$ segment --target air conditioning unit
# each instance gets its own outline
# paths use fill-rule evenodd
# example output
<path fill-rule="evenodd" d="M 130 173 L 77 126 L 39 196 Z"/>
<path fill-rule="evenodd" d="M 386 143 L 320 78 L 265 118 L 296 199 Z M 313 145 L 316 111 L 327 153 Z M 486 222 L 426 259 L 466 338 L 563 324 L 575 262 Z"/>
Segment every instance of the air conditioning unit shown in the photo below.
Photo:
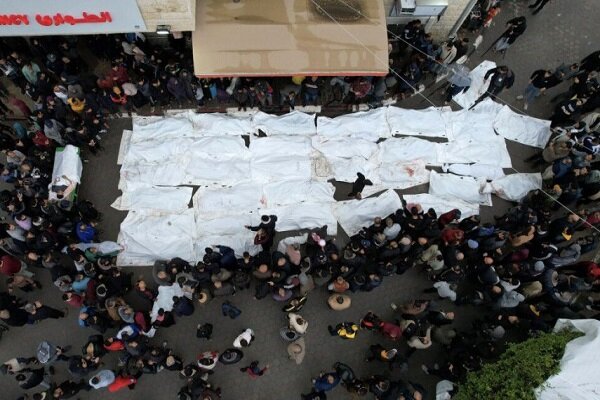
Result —
<path fill-rule="evenodd" d="M 400 0 L 400 8 L 399 13 L 402 14 L 413 14 L 416 8 L 416 0 Z"/>

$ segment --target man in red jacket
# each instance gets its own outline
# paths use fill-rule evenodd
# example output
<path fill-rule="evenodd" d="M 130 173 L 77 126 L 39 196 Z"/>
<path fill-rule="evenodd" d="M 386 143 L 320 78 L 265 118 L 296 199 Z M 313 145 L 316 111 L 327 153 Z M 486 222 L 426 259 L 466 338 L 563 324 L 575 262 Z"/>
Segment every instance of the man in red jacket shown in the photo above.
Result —
<path fill-rule="evenodd" d="M 127 387 L 131 390 L 134 389 L 136 382 L 137 384 L 137 379 L 132 376 L 124 376 L 120 375 L 115 378 L 115 381 L 108 386 L 108 391 L 112 393 L 118 391 Z"/>
<path fill-rule="evenodd" d="M 9 276 L 11 276 L 17 273 L 21 272 L 22 265 L 20 260 L 10 255 L 5 255 L 0 258 L 0 273 Z"/>

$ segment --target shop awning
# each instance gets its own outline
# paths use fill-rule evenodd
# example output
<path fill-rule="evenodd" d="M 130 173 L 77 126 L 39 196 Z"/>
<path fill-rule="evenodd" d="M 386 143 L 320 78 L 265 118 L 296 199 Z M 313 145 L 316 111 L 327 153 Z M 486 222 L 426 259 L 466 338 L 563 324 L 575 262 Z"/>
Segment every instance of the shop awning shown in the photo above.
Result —
<path fill-rule="evenodd" d="M 197 6 L 196 29 L 193 33 L 193 53 L 195 74 L 199 77 L 321 75 L 325 76 L 344 75 L 387 75 L 388 50 L 385 14 L 382 0 L 275 0 L 238 0 L 199 0 Z"/>

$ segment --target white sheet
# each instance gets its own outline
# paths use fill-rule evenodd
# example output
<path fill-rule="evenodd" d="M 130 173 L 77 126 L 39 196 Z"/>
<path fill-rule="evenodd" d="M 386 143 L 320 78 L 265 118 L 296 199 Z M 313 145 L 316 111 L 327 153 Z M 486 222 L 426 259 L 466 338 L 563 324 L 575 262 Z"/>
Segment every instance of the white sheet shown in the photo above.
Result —
<path fill-rule="evenodd" d="M 261 207 L 266 208 L 277 206 L 298 204 L 305 203 L 326 203 L 335 201 L 333 197 L 336 188 L 329 182 L 322 182 L 310 180 L 289 180 L 265 184 L 263 188 L 263 195 L 261 199 Z"/>
<path fill-rule="evenodd" d="M 197 158 L 216 160 L 231 160 L 235 159 L 242 160 L 250 159 L 250 150 L 246 147 L 243 139 L 238 136 L 222 136 L 220 137 L 210 137 L 194 138 L 185 150 L 181 154 L 189 157 L 193 163 Z"/>
<path fill-rule="evenodd" d="M 438 144 L 438 164 L 467 163 L 484 163 L 504 168 L 511 168 L 512 164 L 504 138 L 496 136 L 489 138 L 484 142 L 475 141 L 471 142 L 456 141 Z"/>
<path fill-rule="evenodd" d="M 494 129 L 494 120 L 498 112 L 501 110 L 502 106 L 490 99 L 486 99 L 478 105 L 477 109 L 471 110 L 463 110 L 450 113 L 447 113 L 448 129 L 453 141 L 470 142 L 483 143 L 498 136 Z"/>
<path fill-rule="evenodd" d="M 118 265 L 151 265 L 155 260 L 179 257 L 191 261 L 195 259 L 194 254 L 193 239 L 195 228 L 194 213 L 191 209 L 179 214 L 136 211 L 130 211 L 125 219 L 121 224 L 118 243 L 125 249 L 118 255 Z"/>
<path fill-rule="evenodd" d="M 522 144 L 540 148 L 545 148 L 551 136 L 550 125 L 550 121 L 535 118 L 520 114 L 515 112 L 505 105 L 496 116 L 494 123 L 494 127 L 497 133 L 507 139 L 515 141 Z"/>
<path fill-rule="evenodd" d="M 157 117 L 133 117 L 133 134 L 131 138 L 131 143 L 136 143 L 151 140 L 168 141 L 169 139 L 199 136 L 197 132 L 195 132 L 192 123 L 185 114 L 167 118 Z"/>
<path fill-rule="evenodd" d="M 532 190 L 540 189 L 542 185 L 542 178 L 540 173 L 514 173 L 494 180 L 489 184 L 496 195 L 506 200 L 518 202 Z"/>
<path fill-rule="evenodd" d="M 190 187 L 165 187 L 140 185 L 133 189 L 125 191 L 111 206 L 118 210 L 151 210 L 169 212 L 181 212 L 188 209 L 188 205 L 191 199 L 193 189 Z"/>
<path fill-rule="evenodd" d="M 343 158 L 361 157 L 366 160 L 372 157 L 378 150 L 378 145 L 368 140 L 357 138 L 352 138 L 344 137 L 334 138 L 315 136 L 317 137 L 312 138 L 312 146 L 328 158 L 336 157 Z"/>
<path fill-rule="evenodd" d="M 494 128 L 506 136 L 517 133 L 519 139 L 533 127 L 539 128 L 546 123 L 510 115 L 497 103 L 487 99 L 473 111 L 453 112 L 447 109 L 405 110 L 391 107 L 350 114 L 334 118 L 318 117 L 316 130 L 313 115 L 296 112 L 277 117 L 261 113 L 240 117 L 221 114 L 197 114 L 192 111 L 178 113 L 171 117 L 136 117 L 130 140 L 122 139 L 120 157 L 123 163 L 119 188 L 125 192 L 116 206 L 140 211 L 150 207 L 183 213 L 178 216 L 132 211 L 123 224 L 120 240 L 131 244 L 119 258 L 129 264 L 146 265 L 158 257 L 183 256 L 195 261 L 203 252 L 205 247 L 221 240 L 238 252 L 253 248 L 253 235 L 242 228 L 246 221 L 258 222 L 259 215 L 270 212 L 279 215 L 277 230 L 315 228 L 326 224 L 333 230 L 337 229 L 336 217 L 349 234 L 354 234 L 375 217 L 388 215 L 402 206 L 394 191 L 388 190 L 376 198 L 333 203 L 333 189 L 328 179 L 353 182 L 360 171 L 375 183 L 363 190 L 363 197 L 387 189 L 403 189 L 425 183 L 431 178 L 425 165 L 484 163 L 488 165 L 450 166 L 450 170 L 488 178 L 502 176 L 501 168 L 512 166 L 504 138 L 495 133 Z M 456 198 L 445 199 L 430 195 L 421 195 L 425 207 L 434 205 L 444 211 L 457 207 L 467 216 L 478 212 L 478 206 L 467 204 Z M 442 181 L 461 182 L 461 191 L 449 184 L 443 190 L 444 196 L 454 194 L 472 201 L 483 202 L 473 183 L 474 178 L 444 177 Z M 194 197 L 194 210 L 184 210 L 188 203 L 182 194 L 190 189 L 139 189 L 154 186 L 177 186 L 186 184 L 201 185 Z M 525 181 L 513 182 L 509 178 L 507 187 L 502 187 L 508 198 L 518 196 Z M 240 135 L 256 132 L 258 128 L 268 133 L 266 138 L 251 137 L 250 148 L 246 147 Z M 449 143 L 437 143 L 414 137 L 390 138 L 394 134 L 447 138 Z M 160 243 L 149 233 L 165 228 Z M 494 63 L 484 64 L 477 73 L 483 75 Z M 542 137 L 537 133 L 526 137 L 530 140 Z M 433 191 L 439 191 L 439 180 L 433 184 Z M 389 138 L 378 144 L 379 138 Z M 464 191 L 466 181 L 470 190 Z"/>
<path fill-rule="evenodd" d="M 199 159 L 190 159 L 181 165 L 186 165 L 184 170 L 185 174 L 185 179 L 179 184 L 194 185 L 231 185 L 246 181 L 251 178 L 250 169 L 250 160 L 233 159 L 231 160 L 214 160 L 198 158 Z"/>
<path fill-rule="evenodd" d="M 252 159 L 259 159 L 280 156 L 284 156 L 309 157 L 313 150 L 310 138 L 301 136 L 289 136 L 279 135 L 274 137 L 256 138 L 250 142 L 250 150 L 252 155 Z"/>
<path fill-rule="evenodd" d="M 398 195 L 392 190 L 388 190 L 377 197 L 369 198 L 358 200 L 351 200 L 339 202 L 333 205 L 333 212 L 339 223 L 346 233 L 350 236 L 357 234 L 362 228 L 372 225 L 374 217 L 379 217 L 383 218 L 401 208 L 402 204 Z"/>
<path fill-rule="evenodd" d="M 386 108 L 382 107 L 373 110 L 342 115 L 334 118 L 319 116 L 317 119 L 317 134 L 321 136 L 330 137 L 347 137 L 360 138 L 375 142 L 381 137 L 390 137 L 390 130 L 388 125 L 386 116 L 387 112 Z"/>
<path fill-rule="evenodd" d="M 332 157 L 327 160 L 331 171 L 331 175 L 335 180 L 343 182 L 354 182 L 356 179 L 358 171 L 370 179 L 376 181 L 378 177 L 378 167 L 376 159 L 370 160 L 366 160 L 361 157 L 344 158 Z"/>
<path fill-rule="evenodd" d="M 230 187 L 200 187 L 194 195 L 193 200 L 194 207 L 197 213 L 202 214 L 208 214 L 214 216 L 233 214 L 237 212 L 246 212 L 257 211 L 261 204 L 263 193 L 261 185 L 254 183 L 243 183 Z"/>
<path fill-rule="evenodd" d="M 560 372 L 547 380 L 540 388 L 536 389 L 536 399 L 541 400 L 597 400 L 600 395 L 600 384 L 597 377 L 598 354 L 600 353 L 600 322 L 593 319 L 570 320 L 564 319 L 559 319 L 554 327 L 554 331 L 565 329 L 583 332 L 585 335 L 577 338 L 568 343 L 560 363 Z"/>
<path fill-rule="evenodd" d="M 153 323 L 158 315 L 158 312 L 161 308 L 165 311 L 172 311 L 174 304 L 173 297 L 182 297 L 184 293 L 181 287 L 177 283 L 169 286 L 158 286 L 158 294 L 153 305 L 150 316 Z"/>
<path fill-rule="evenodd" d="M 332 211 L 332 205 L 337 203 L 304 203 L 277 207 L 261 210 L 261 214 L 276 215 L 278 218 L 276 228 L 278 232 L 282 232 L 303 229 L 311 229 L 320 228 L 327 224 L 327 233 L 333 236 L 337 234 L 337 221 Z"/>
<path fill-rule="evenodd" d="M 458 175 L 469 176 L 477 178 L 482 178 L 487 180 L 491 180 L 503 177 L 505 175 L 502 168 L 497 166 L 486 164 L 482 164 L 477 163 L 473 164 L 451 164 L 446 166 L 448 172 Z"/>
<path fill-rule="evenodd" d="M 425 168 L 425 163 L 421 160 L 413 160 L 405 162 L 400 161 L 393 163 L 382 163 L 376 170 L 374 182 L 373 186 L 365 186 L 362 193 L 363 198 L 388 189 L 404 189 L 420 185 L 429 182 L 430 171 Z"/>
<path fill-rule="evenodd" d="M 431 170 L 430 178 L 429 193 L 444 198 L 457 198 L 469 203 L 490 206 L 492 205 L 491 196 L 487 194 L 480 193 L 480 190 L 486 181 L 467 176 L 460 176 L 452 174 L 440 174 Z"/>
<path fill-rule="evenodd" d="M 434 166 L 441 165 L 438 155 L 438 146 L 443 144 L 430 142 L 430 141 L 412 137 L 404 138 L 390 138 L 379 144 L 381 162 L 388 163 L 405 162 L 409 160 L 415 160 L 420 159 L 427 165 L 432 165 Z"/>
<path fill-rule="evenodd" d="M 392 106 L 388 107 L 386 117 L 392 135 L 398 134 L 402 135 L 434 137 L 448 138 L 447 115 L 451 111 L 449 107 L 440 108 L 432 107 L 422 110 L 412 110 Z"/>
<path fill-rule="evenodd" d="M 83 166 L 78 153 L 78 148 L 72 145 L 66 145 L 62 151 L 56 151 L 55 156 L 52 175 L 52 181 L 54 182 L 55 178 L 60 178 L 64 175 L 70 180 L 77 183 L 81 183 L 81 178 Z"/>
<path fill-rule="evenodd" d="M 479 214 L 479 205 L 471 204 L 459 199 L 453 198 L 444 198 L 430 194 L 418 194 L 414 195 L 403 195 L 410 208 L 410 204 L 420 204 L 425 212 L 430 208 L 434 209 L 438 215 L 440 215 L 453 209 L 460 209 L 462 218 L 466 218 L 470 216 Z"/>
<path fill-rule="evenodd" d="M 316 134 L 315 116 L 298 111 L 294 111 L 279 116 L 265 113 L 259 110 L 252 118 L 253 133 L 258 134 L 259 129 L 266 133 L 267 136 L 278 135 L 306 135 L 310 136 Z"/>
<path fill-rule="evenodd" d="M 482 93 L 487 89 L 489 82 L 484 82 L 484 75 L 488 70 L 496 67 L 496 64 L 491 61 L 485 60 L 471 71 L 469 75 L 471 79 L 471 86 L 466 92 L 462 92 L 453 97 L 453 100 L 463 108 L 469 108 Z M 479 108 L 480 106 L 475 107 Z"/>
<path fill-rule="evenodd" d="M 246 229 L 245 226 L 254 224 L 258 219 L 258 217 L 254 217 L 249 213 L 244 213 L 234 214 L 237 210 L 232 210 L 232 214 L 216 217 L 209 215 L 196 214 L 196 237 L 233 236 L 249 236 L 254 237 L 254 233 Z M 215 245 L 222 243 L 213 243 Z"/>
<path fill-rule="evenodd" d="M 217 136 L 230 135 L 239 136 L 251 133 L 253 129 L 251 119 L 250 117 L 238 117 L 227 114 L 219 113 L 197 113 L 191 112 L 188 117 L 192 123 L 192 127 L 202 136 Z"/>
<path fill-rule="evenodd" d="M 254 245 L 253 238 L 254 240 L 254 232 L 247 233 L 250 231 L 243 232 L 243 231 L 236 235 L 228 235 L 214 236 L 216 235 L 198 237 L 195 242 L 195 257 L 197 260 L 201 260 L 205 253 L 205 248 L 215 245 L 220 245 L 232 248 L 237 256 L 240 257 L 247 251 L 252 255 L 256 255 L 263 249 L 258 245 Z"/>
<path fill-rule="evenodd" d="M 131 139 L 132 135 L 133 135 L 133 131 L 129 130 L 123 130 L 119 148 L 117 163 L 118 165 L 122 165 L 126 156 L 128 152 Z"/>

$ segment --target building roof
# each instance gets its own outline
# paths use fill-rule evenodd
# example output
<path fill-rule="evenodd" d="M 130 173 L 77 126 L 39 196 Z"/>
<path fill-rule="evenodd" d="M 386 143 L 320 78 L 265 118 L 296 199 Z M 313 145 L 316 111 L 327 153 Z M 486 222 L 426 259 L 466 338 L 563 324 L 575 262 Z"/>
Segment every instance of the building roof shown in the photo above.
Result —
<path fill-rule="evenodd" d="M 344 0 L 351 8 L 336 0 L 241 0 L 237 3 L 232 0 L 204 0 L 197 3 L 196 29 L 193 34 L 194 68 L 196 75 L 206 77 L 235 76 L 345 75 L 385 75 L 388 71 L 388 47 L 384 7 L 382 0 Z"/>

